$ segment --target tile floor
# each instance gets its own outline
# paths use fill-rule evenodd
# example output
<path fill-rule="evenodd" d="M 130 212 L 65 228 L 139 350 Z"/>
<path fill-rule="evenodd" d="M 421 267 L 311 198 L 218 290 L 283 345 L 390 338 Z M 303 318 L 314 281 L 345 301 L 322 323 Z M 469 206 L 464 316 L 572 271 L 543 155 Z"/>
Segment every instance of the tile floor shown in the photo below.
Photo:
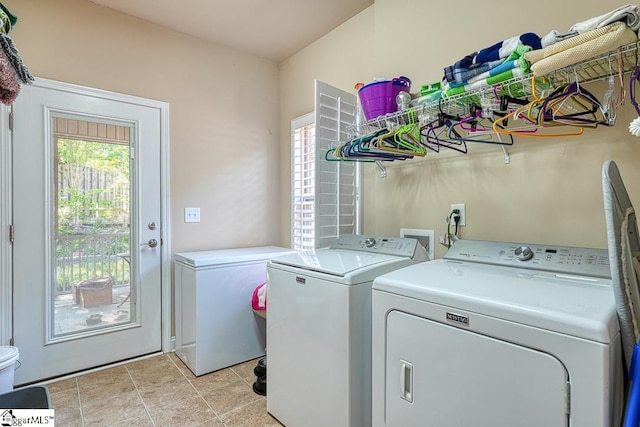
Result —
<path fill-rule="evenodd" d="M 251 361 L 198 377 L 194 376 L 175 354 L 171 353 L 47 384 L 55 411 L 56 425 L 67 427 L 148 426 L 168 426 L 255 427 L 282 426 L 279 422 L 266 412 L 266 398 L 253 392 L 252 385 L 255 380 L 253 370 L 258 360 Z"/>

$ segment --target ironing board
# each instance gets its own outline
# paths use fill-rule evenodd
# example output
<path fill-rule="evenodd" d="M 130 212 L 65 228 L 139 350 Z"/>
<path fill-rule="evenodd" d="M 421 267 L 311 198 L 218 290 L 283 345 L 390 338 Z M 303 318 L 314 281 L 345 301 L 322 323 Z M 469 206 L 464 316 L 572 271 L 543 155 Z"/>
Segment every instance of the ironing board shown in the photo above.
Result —
<path fill-rule="evenodd" d="M 623 427 L 637 427 L 640 423 L 640 352 L 638 344 L 640 337 L 640 289 L 638 277 L 640 270 L 640 263 L 638 259 L 640 252 L 640 243 L 635 212 L 615 162 L 611 161 L 606 161 L 603 166 L 603 194 L 610 266 L 611 270 L 612 283 L 621 332 L 623 355 L 631 383 Z"/>

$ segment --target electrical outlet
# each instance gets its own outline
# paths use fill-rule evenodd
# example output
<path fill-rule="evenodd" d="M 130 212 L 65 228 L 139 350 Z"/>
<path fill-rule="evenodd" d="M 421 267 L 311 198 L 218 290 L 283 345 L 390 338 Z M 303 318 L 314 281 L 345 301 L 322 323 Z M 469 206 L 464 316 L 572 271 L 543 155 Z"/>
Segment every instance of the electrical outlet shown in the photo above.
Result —
<path fill-rule="evenodd" d="M 187 223 L 199 223 L 200 221 L 200 208 L 185 208 L 184 211 L 184 222 Z"/>
<path fill-rule="evenodd" d="M 451 204 L 451 207 L 450 212 L 451 212 L 455 209 L 459 210 L 460 214 L 460 219 L 458 223 L 458 226 L 465 226 L 466 224 L 466 217 L 465 204 L 463 203 L 461 204 Z M 453 224 L 453 220 L 452 218 L 452 222 Z"/>

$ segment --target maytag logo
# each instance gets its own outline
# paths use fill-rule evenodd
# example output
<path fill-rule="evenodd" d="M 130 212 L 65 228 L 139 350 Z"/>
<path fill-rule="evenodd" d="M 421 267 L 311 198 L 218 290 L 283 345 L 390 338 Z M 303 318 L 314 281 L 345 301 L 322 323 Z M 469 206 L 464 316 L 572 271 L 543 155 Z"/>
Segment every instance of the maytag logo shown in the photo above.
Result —
<path fill-rule="evenodd" d="M 296 281 L 298 284 L 302 284 L 302 285 L 306 284 L 306 279 L 302 277 L 296 276 Z"/>
<path fill-rule="evenodd" d="M 446 318 L 447 320 L 463 324 L 466 326 L 469 326 L 469 318 L 467 317 L 448 312 L 446 314 Z"/>

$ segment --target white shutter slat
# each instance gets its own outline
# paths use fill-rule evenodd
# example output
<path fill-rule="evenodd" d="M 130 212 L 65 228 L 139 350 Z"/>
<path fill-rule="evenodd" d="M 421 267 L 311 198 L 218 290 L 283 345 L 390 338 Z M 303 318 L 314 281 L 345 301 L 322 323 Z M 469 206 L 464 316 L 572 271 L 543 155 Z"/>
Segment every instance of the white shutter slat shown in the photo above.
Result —
<path fill-rule="evenodd" d="M 358 201 L 356 188 L 360 181 L 360 168 L 358 162 L 331 162 L 324 160 L 327 149 L 333 148 L 341 141 L 345 141 L 349 138 L 348 129 L 354 122 L 356 111 L 356 98 L 353 94 L 340 90 L 320 81 L 316 81 L 315 96 L 316 103 L 315 110 L 315 141 L 317 165 L 316 172 L 316 247 L 330 246 L 340 234 L 358 233 L 360 228 L 355 216 L 358 211 L 357 205 Z"/>
<path fill-rule="evenodd" d="M 315 110 L 313 118 L 305 116 L 293 120 L 294 128 L 299 129 L 307 125 L 314 124 L 292 135 L 292 240 L 294 248 L 302 250 L 330 246 L 340 234 L 358 233 L 360 229 L 360 212 L 359 187 L 361 180 L 361 171 L 360 164 L 355 162 L 330 162 L 325 160 L 326 151 L 349 137 L 348 130 L 354 121 L 356 112 L 355 95 L 339 90 L 316 80 L 315 85 Z"/>

